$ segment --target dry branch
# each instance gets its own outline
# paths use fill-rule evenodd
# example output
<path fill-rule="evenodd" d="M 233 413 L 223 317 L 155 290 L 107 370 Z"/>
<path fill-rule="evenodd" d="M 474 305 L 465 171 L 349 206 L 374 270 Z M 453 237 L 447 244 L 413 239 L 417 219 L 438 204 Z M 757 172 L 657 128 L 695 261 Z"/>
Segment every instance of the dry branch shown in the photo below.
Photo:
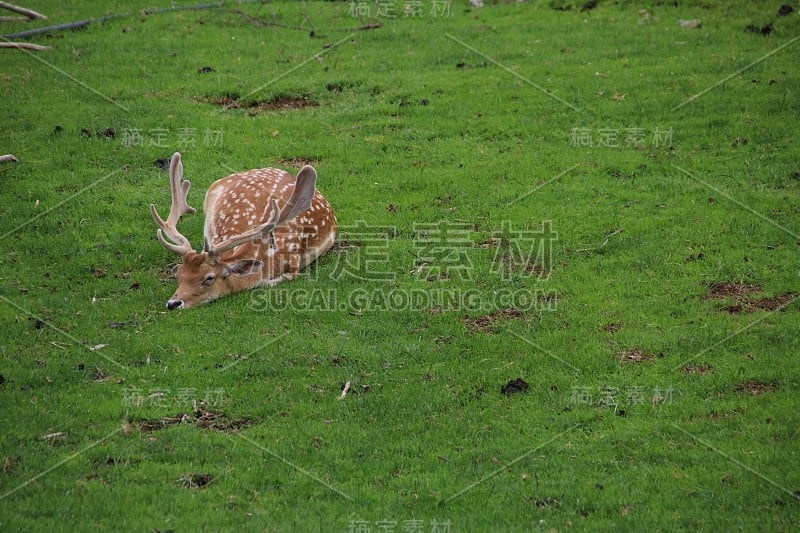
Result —
<path fill-rule="evenodd" d="M 342 28 L 338 28 L 334 31 L 361 31 L 365 30 L 378 29 L 383 27 L 382 22 L 377 22 L 373 23 L 369 23 L 356 27 Z"/>
<path fill-rule="evenodd" d="M 30 43 L 8 42 L 0 42 L 0 48 L 9 48 L 26 49 L 38 51 L 51 50 L 51 47 Z"/>
<path fill-rule="evenodd" d="M 343 389 L 338 399 L 338 400 L 342 400 L 345 398 L 351 387 L 351 382 L 347 381 L 345 384 Z"/>
<path fill-rule="evenodd" d="M 46 20 L 47 16 L 32 10 L 21 7 L 5 2 L 0 1 L 0 7 L 23 15 L 29 19 L 39 19 Z"/>

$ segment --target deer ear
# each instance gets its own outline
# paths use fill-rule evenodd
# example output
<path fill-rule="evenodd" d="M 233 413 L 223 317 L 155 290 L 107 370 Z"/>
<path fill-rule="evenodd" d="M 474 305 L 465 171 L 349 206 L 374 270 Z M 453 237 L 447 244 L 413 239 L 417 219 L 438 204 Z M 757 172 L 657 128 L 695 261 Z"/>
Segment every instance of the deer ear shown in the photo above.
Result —
<path fill-rule="evenodd" d="M 281 210 L 276 226 L 284 222 L 290 221 L 298 215 L 310 208 L 315 194 L 316 188 L 317 174 L 314 168 L 310 165 L 305 165 L 297 175 L 293 191 L 291 197 Z"/>
<path fill-rule="evenodd" d="M 264 265 L 263 261 L 248 259 L 234 262 L 226 265 L 223 271 L 223 277 L 226 278 L 232 275 L 235 276 L 243 276 L 256 273 L 262 269 Z"/>

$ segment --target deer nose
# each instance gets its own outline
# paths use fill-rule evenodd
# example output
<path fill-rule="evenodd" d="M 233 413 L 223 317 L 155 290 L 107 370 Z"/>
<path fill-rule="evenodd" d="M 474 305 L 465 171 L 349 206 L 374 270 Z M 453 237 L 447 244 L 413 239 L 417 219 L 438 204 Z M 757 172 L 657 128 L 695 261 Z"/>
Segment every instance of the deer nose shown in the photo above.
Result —
<path fill-rule="evenodd" d="M 171 310 L 183 308 L 184 304 L 183 300 L 179 299 L 175 299 L 173 300 L 169 300 L 166 305 L 167 305 L 168 310 Z"/>

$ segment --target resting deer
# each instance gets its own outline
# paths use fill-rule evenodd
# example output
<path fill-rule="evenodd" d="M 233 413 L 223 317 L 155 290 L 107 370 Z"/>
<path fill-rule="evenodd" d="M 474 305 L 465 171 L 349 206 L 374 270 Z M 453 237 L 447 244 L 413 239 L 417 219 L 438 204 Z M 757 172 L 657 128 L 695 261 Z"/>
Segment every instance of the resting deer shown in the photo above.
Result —
<path fill-rule="evenodd" d="M 182 215 L 196 212 L 187 201 L 191 181 L 183 180 L 183 168 L 180 152 L 172 156 L 169 170 L 172 195 L 171 210 L 166 222 L 159 216 L 154 205 L 149 206 L 153 217 L 158 226 L 157 236 L 162 245 L 183 258 L 175 271 L 179 288 L 166 304 L 169 310 L 193 307 L 231 293 L 262 286 L 273 286 L 283 281 L 296 278 L 300 270 L 328 251 L 335 242 L 337 222 L 331 206 L 316 188 L 316 171 L 310 164 L 303 167 L 296 178 L 283 170 L 266 168 L 237 173 L 216 181 L 207 191 L 204 204 L 205 218 L 203 251 L 195 252 L 188 239 L 176 229 Z"/>

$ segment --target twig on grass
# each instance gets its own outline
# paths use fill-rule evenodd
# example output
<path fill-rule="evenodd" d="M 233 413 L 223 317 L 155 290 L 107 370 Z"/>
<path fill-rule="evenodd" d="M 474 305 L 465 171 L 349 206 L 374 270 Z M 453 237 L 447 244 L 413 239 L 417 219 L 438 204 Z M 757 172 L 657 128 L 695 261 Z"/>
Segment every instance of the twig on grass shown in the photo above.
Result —
<path fill-rule="evenodd" d="M 134 13 L 125 13 L 123 14 L 106 16 L 49 26 L 5 35 L 4 38 L 9 39 L 19 39 L 47 33 L 55 33 L 67 30 L 73 30 L 82 28 L 94 23 L 103 23 L 122 18 L 129 18 L 135 15 Z M 202 10 L 217 9 L 225 6 L 225 1 L 212 3 L 180 6 L 145 10 L 140 13 L 146 15 L 188 10 Z M 262 0 L 239 0 L 243 3 L 252 3 L 255 1 L 259 2 Z"/>
<path fill-rule="evenodd" d="M 351 382 L 347 381 L 345 384 L 340 396 L 339 396 L 338 400 L 343 400 L 346 396 L 349 391 L 351 386 Z"/>
<path fill-rule="evenodd" d="M 0 48 L 8 48 L 25 49 L 37 51 L 44 51 L 53 49 L 49 46 L 45 46 L 31 43 L 9 42 L 0 42 Z"/>
<path fill-rule="evenodd" d="M 343 28 L 338 28 L 334 31 L 359 31 L 375 29 L 382 28 L 383 26 L 381 22 L 377 22 L 373 23 L 368 23 L 357 27 Z"/>
<path fill-rule="evenodd" d="M 46 20 L 47 16 L 32 10 L 18 6 L 5 2 L 0 1 L 0 8 L 2 8 L 25 16 L 24 20 L 39 19 Z"/>
<path fill-rule="evenodd" d="M 620 234 L 624 232 L 624 228 L 619 228 L 606 236 L 605 240 L 597 246 L 579 249 L 576 250 L 576 252 L 583 252 L 605 247 L 608 243 L 610 238 Z"/>

